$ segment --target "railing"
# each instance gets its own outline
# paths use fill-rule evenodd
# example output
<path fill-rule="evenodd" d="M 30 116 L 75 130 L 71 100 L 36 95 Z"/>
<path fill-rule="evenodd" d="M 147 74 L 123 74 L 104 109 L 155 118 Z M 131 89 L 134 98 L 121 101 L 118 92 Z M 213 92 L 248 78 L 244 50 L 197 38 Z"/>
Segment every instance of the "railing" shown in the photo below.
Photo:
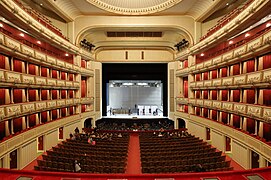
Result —
<path fill-rule="evenodd" d="M 234 87 L 245 87 L 249 85 L 250 86 L 259 87 L 263 85 L 271 86 L 271 69 L 266 69 L 264 70 L 258 71 L 245 74 L 243 74 L 227 77 L 209 80 L 191 82 L 190 84 L 190 88 L 193 89 L 211 89 L 215 88 L 222 89 Z"/>

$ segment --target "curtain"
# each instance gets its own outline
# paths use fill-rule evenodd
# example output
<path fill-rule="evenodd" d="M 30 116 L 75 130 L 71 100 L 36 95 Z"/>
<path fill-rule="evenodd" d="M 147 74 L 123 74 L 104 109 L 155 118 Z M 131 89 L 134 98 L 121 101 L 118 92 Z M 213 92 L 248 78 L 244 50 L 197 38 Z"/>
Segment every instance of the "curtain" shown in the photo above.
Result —
<path fill-rule="evenodd" d="M 46 77 L 48 77 L 48 68 L 42 67 L 41 68 L 41 76 Z"/>
<path fill-rule="evenodd" d="M 74 75 L 73 74 L 69 74 L 69 81 L 73 81 L 74 79 Z"/>
<path fill-rule="evenodd" d="M 41 90 L 41 100 L 48 100 L 48 90 Z"/>
<path fill-rule="evenodd" d="M 240 90 L 232 90 L 232 97 L 234 102 L 240 102 Z"/>
<path fill-rule="evenodd" d="M 208 112 L 208 108 L 203 108 L 203 117 L 208 118 L 209 118 Z"/>
<path fill-rule="evenodd" d="M 66 91 L 67 90 L 61 90 L 61 99 L 66 99 L 66 93 L 67 95 Z"/>
<path fill-rule="evenodd" d="M 201 81 L 201 74 L 197 74 L 195 75 L 196 77 L 196 81 Z"/>
<path fill-rule="evenodd" d="M 217 111 L 216 110 L 212 110 L 212 118 L 213 120 L 217 120 Z"/>
<path fill-rule="evenodd" d="M 184 60 L 186 61 L 183 61 L 184 67 L 185 68 L 189 67 L 188 66 L 188 60 Z"/>
<path fill-rule="evenodd" d="M 228 99 L 228 90 L 221 90 L 221 95 L 222 93 L 221 100 L 223 101 L 227 101 Z"/>
<path fill-rule="evenodd" d="M 61 111 L 61 117 L 66 117 L 66 108 L 62 108 Z"/>
<path fill-rule="evenodd" d="M 208 99 L 208 90 L 204 90 L 203 93 L 203 99 Z"/>
<path fill-rule="evenodd" d="M 34 127 L 36 124 L 36 114 L 31 114 L 33 115 L 29 115 L 29 127 Z"/>
<path fill-rule="evenodd" d="M 23 71 L 23 65 L 21 64 L 25 63 L 19 60 L 14 59 L 13 62 L 13 71 L 22 73 Z"/>
<path fill-rule="evenodd" d="M 66 73 L 65 72 L 61 72 L 61 78 L 62 80 L 66 80 Z"/>
<path fill-rule="evenodd" d="M 8 57 L 5 56 L 0 54 L 0 69 L 3 69 L 10 70 L 9 60 Z"/>
<path fill-rule="evenodd" d="M 220 69 L 221 77 L 227 77 L 227 67 L 222 68 Z"/>
<path fill-rule="evenodd" d="M 52 90 L 52 97 L 53 101 L 54 99 L 58 99 L 58 90 Z"/>
<path fill-rule="evenodd" d="M 240 116 L 238 115 L 233 114 L 233 126 L 236 128 L 240 128 Z"/>
<path fill-rule="evenodd" d="M 239 75 L 240 73 L 240 64 L 238 63 L 239 64 L 232 65 L 231 68 L 231 75 Z"/>
<path fill-rule="evenodd" d="M 249 89 L 247 90 L 246 91 L 246 103 L 253 104 L 255 103 L 255 90 L 253 89 Z"/>
<path fill-rule="evenodd" d="M 82 113 L 86 111 L 86 105 L 81 105 L 81 111 Z"/>
<path fill-rule="evenodd" d="M 263 69 L 266 69 L 271 68 L 271 54 L 270 54 L 263 56 Z"/>
<path fill-rule="evenodd" d="M 246 118 L 247 120 L 247 127 L 246 127 L 248 132 L 252 134 L 256 133 L 255 132 L 255 124 L 256 126 L 255 120 L 250 118 Z"/>
<path fill-rule="evenodd" d="M 33 64 L 29 64 L 28 67 L 28 73 L 32 75 L 37 75 L 36 72 L 36 70 L 37 66 Z"/>
<path fill-rule="evenodd" d="M 1 121 L 0 124 L 0 141 L 6 136 L 5 127 L 5 121 Z"/>
<path fill-rule="evenodd" d="M 211 91 L 212 99 L 213 100 L 217 100 L 217 90 L 213 90 Z"/>
<path fill-rule="evenodd" d="M 217 77 L 217 70 L 213 70 L 212 72 L 211 70 L 212 75 L 212 79 L 216 79 Z"/>
<path fill-rule="evenodd" d="M 45 112 L 41 112 L 41 123 L 46 123 L 47 121 L 48 116 L 47 111 L 43 111 Z"/>
<path fill-rule="evenodd" d="M 183 87 L 184 97 L 187 98 L 188 98 L 188 79 L 189 78 L 185 77 L 183 79 Z"/>
<path fill-rule="evenodd" d="M 13 132 L 16 133 L 21 131 L 22 129 L 22 117 L 18 118 L 13 119 Z"/>
<path fill-rule="evenodd" d="M 222 112 L 222 122 L 225 124 L 229 123 L 228 122 L 228 113 L 224 112 Z"/>
<path fill-rule="evenodd" d="M 37 90 L 33 89 L 29 89 L 29 100 L 30 102 L 35 101 L 37 101 L 37 98 L 36 100 L 37 96 Z"/>
<path fill-rule="evenodd" d="M 22 103 L 23 101 L 23 94 L 22 89 L 14 89 L 13 92 L 13 102 L 16 103 Z"/>
<path fill-rule="evenodd" d="M 86 68 L 86 61 L 85 60 L 81 60 L 81 67 Z"/>
<path fill-rule="evenodd" d="M 73 90 L 69 90 L 69 98 L 74 98 L 74 91 Z"/>
<path fill-rule="evenodd" d="M 253 58 L 252 60 L 246 61 L 246 73 L 253 72 L 255 71 L 255 61 Z"/>
<path fill-rule="evenodd" d="M 52 78 L 58 79 L 58 71 L 56 70 L 52 70 Z"/>
<path fill-rule="evenodd" d="M 184 112 L 187 113 L 188 113 L 188 105 L 184 105 Z"/>
<path fill-rule="evenodd" d="M 271 106 L 271 89 L 266 89 L 262 90 L 263 92 L 263 105 L 267 106 Z"/>
<path fill-rule="evenodd" d="M 267 123 L 264 122 L 263 125 L 263 137 L 266 141 L 270 141 L 271 139 L 271 124 Z"/>
<path fill-rule="evenodd" d="M 203 80 L 208 80 L 209 79 L 208 76 L 208 72 L 204 72 L 203 75 Z"/>
<path fill-rule="evenodd" d="M 69 112 L 70 110 L 69 114 L 72 115 L 74 114 L 74 107 L 72 106 L 70 107 L 69 108 Z"/>
<path fill-rule="evenodd" d="M 81 95 L 82 99 L 84 97 L 86 97 L 86 80 L 83 80 L 82 78 L 81 83 Z"/>
<path fill-rule="evenodd" d="M 200 97 L 200 91 L 195 91 L 195 96 L 198 100 Z"/>

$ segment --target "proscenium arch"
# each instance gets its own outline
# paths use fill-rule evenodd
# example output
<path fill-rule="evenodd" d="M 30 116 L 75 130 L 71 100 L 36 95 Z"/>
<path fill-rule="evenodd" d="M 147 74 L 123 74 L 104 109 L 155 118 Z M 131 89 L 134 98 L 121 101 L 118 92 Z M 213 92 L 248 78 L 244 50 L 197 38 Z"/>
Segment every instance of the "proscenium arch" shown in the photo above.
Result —
<path fill-rule="evenodd" d="M 154 25 L 148 26 L 149 25 L 145 26 L 122 26 L 116 25 L 114 26 L 89 26 L 83 29 L 76 35 L 75 42 L 76 45 L 79 45 L 81 40 L 85 38 L 89 33 L 94 31 L 97 30 L 103 30 L 105 31 L 111 28 L 116 29 L 127 29 L 128 32 L 129 28 L 131 30 L 136 31 L 136 29 L 141 30 L 139 29 L 144 28 L 144 30 L 150 30 L 152 29 L 154 31 L 158 29 L 167 30 L 176 31 L 176 34 L 178 34 L 182 36 L 189 41 L 189 46 L 194 45 L 194 39 L 190 32 L 186 29 L 182 27 L 178 26 L 155 26 Z M 175 43 L 179 43 L 177 42 L 169 42 L 168 40 L 168 43 L 170 43 L 174 46 L 163 46 L 171 49 L 174 48 Z M 123 47 L 121 46 L 115 46 L 118 47 Z M 102 45 L 101 47 L 103 47 Z"/>

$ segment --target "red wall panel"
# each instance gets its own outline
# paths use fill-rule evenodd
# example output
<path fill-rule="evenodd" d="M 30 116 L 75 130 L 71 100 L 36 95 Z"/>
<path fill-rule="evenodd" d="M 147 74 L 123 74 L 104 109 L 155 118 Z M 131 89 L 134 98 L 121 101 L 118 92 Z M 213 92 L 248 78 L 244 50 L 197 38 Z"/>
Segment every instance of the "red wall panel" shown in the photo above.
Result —
<path fill-rule="evenodd" d="M 33 115 L 29 115 L 29 127 L 34 127 L 36 124 L 36 114 L 31 114 Z"/>
<path fill-rule="evenodd" d="M 22 118 L 20 117 L 21 118 L 17 118 L 13 119 L 13 129 L 14 133 L 19 132 L 22 130 Z"/>
<path fill-rule="evenodd" d="M 29 100 L 30 102 L 35 101 L 37 101 L 36 97 L 37 91 L 33 89 L 29 89 Z"/>
<path fill-rule="evenodd" d="M 263 69 L 266 69 L 271 68 L 271 54 L 270 54 L 263 56 Z"/>
<path fill-rule="evenodd" d="M 2 140 L 5 136 L 5 121 L 1 121 L 0 124 L 0 140 Z"/>
<path fill-rule="evenodd" d="M 271 139 L 271 124 L 265 123 L 263 123 L 263 138 L 267 140 L 268 141 L 270 141 Z"/>
<path fill-rule="evenodd" d="M 13 62 L 13 66 L 14 64 L 13 70 L 16 72 L 23 72 L 22 69 L 22 63 L 25 63 L 19 60 L 14 59 Z"/>
<path fill-rule="evenodd" d="M 47 121 L 47 111 L 43 112 L 41 112 L 41 121 L 42 123 L 46 123 Z"/>
<path fill-rule="evenodd" d="M 248 118 L 247 119 L 247 131 L 252 134 L 256 133 L 255 132 L 255 124 L 256 124 L 254 119 Z"/>
<path fill-rule="evenodd" d="M 23 101 L 22 102 L 22 97 L 23 93 L 22 95 L 22 89 L 14 89 L 13 92 L 13 99 L 14 103 L 22 103 Z"/>
<path fill-rule="evenodd" d="M 36 68 L 37 66 L 33 64 L 29 64 L 28 67 L 28 73 L 32 75 L 37 75 L 36 72 Z"/>
<path fill-rule="evenodd" d="M 52 111 L 52 120 L 56 120 L 57 118 L 57 110 L 55 109 L 53 110 Z"/>
<path fill-rule="evenodd" d="M 233 126 L 236 128 L 240 128 L 240 116 L 238 115 L 233 115 Z"/>
<path fill-rule="evenodd" d="M 247 91 L 246 89 L 247 97 L 247 103 L 252 104 L 256 103 L 255 102 L 255 90 L 253 89 L 248 89 Z"/>

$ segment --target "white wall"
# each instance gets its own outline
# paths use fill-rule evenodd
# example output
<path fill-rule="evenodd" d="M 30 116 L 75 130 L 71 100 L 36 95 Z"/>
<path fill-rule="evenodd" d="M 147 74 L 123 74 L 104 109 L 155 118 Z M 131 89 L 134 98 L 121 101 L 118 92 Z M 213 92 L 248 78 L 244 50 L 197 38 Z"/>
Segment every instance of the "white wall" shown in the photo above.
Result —
<path fill-rule="evenodd" d="M 220 133 L 213 130 L 211 130 L 211 141 L 213 146 L 220 150 L 224 152 L 224 147 L 225 139 L 223 135 L 223 134 Z"/>
<path fill-rule="evenodd" d="M 23 168 L 28 165 L 28 163 L 34 160 L 37 156 L 37 141 L 36 139 L 28 143 L 23 146 L 22 147 L 20 154 L 20 167 Z"/>
<path fill-rule="evenodd" d="M 243 145 L 239 142 L 235 140 L 232 140 L 232 158 L 240 165 L 244 168 L 246 169 L 250 168 L 248 167 L 249 163 L 249 149 Z"/>
<path fill-rule="evenodd" d="M 196 124 L 190 121 L 187 121 L 187 126 L 188 132 L 198 137 L 199 137 L 204 140 L 206 139 L 206 132 L 205 127 L 202 126 L 198 124 Z"/>
<path fill-rule="evenodd" d="M 53 131 L 48 133 L 45 137 L 45 145 L 46 145 L 45 149 L 50 149 L 58 144 L 58 129 L 57 129 Z"/>
<path fill-rule="evenodd" d="M 109 106 L 113 108 L 134 108 L 135 104 L 140 105 L 156 105 L 160 108 L 162 101 L 162 87 L 109 87 Z"/>

